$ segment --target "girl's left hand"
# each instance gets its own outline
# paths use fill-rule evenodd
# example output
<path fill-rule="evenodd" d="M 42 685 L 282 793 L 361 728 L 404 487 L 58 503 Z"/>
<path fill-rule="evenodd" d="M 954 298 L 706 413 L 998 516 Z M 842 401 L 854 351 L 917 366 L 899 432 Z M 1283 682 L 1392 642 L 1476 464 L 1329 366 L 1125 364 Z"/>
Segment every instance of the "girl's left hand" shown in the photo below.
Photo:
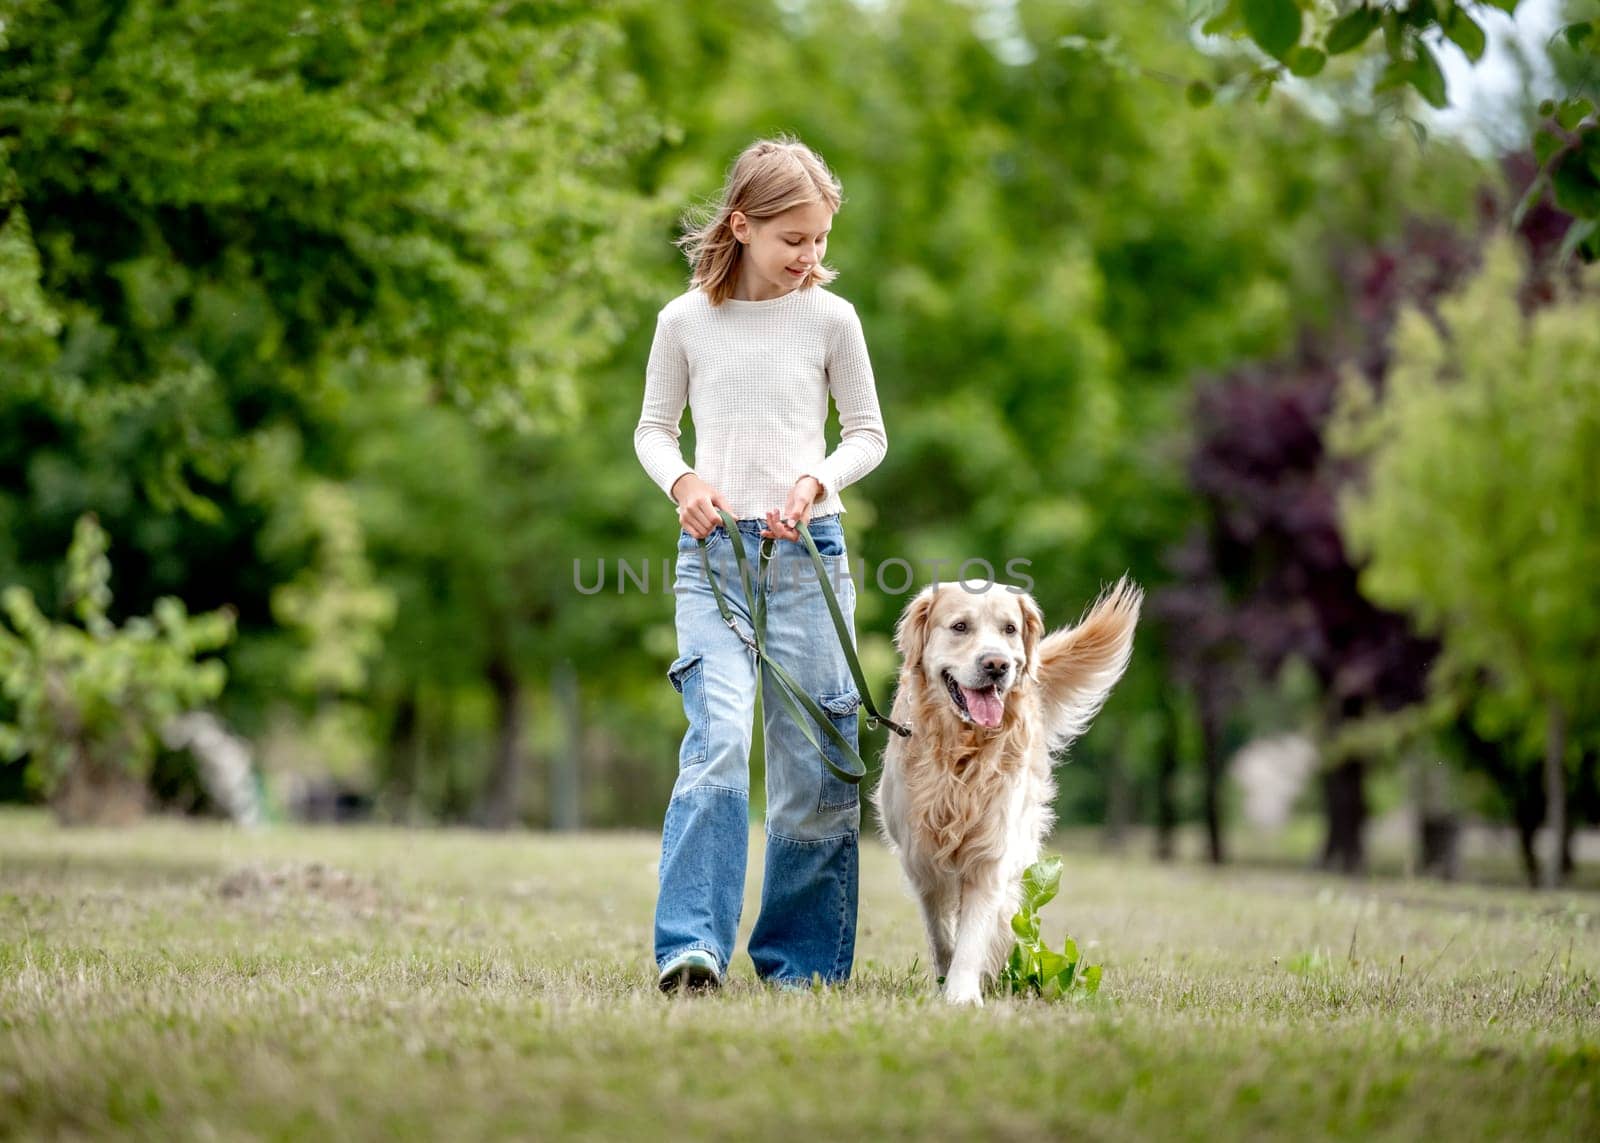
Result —
<path fill-rule="evenodd" d="M 821 485 L 815 478 L 803 475 L 789 492 L 783 510 L 771 509 L 766 514 L 767 528 L 761 533 L 763 538 L 779 538 L 798 542 L 800 538 L 796 528 L 782 521 L 786 519 L 809 523 L 810 512 L 816 497 L 821 493 Z"/>

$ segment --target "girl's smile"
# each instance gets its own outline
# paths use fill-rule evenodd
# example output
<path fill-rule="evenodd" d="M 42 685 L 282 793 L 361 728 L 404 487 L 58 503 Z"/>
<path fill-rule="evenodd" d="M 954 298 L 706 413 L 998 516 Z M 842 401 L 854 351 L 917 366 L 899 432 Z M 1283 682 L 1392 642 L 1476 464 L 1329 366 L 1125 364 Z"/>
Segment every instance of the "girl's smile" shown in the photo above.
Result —
<path fill-rule="evenodd" d="M 735 236 L 742 246 L 738 280 L 733 296 L 737 300 L 758 301 L 771 300 L 790 292 L 808 281 L 825 255 L 833 215 L 831 209 L 820 203 L 808 203 L 790 209 L 772 217 L 758 220 L 736 211 L 729 220 Z"/>

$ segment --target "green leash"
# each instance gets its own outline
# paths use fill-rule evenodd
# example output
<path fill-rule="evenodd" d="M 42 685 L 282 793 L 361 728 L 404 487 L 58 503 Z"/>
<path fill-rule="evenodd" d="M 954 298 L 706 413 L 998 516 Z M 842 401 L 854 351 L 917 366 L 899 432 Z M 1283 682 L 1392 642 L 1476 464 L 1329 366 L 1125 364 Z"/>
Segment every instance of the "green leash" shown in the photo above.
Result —
<path fill-rule="evenodd" d="M 829 768 L 843 781 L 858 785 L 868 772 L 864 761 L 827 714 L 781 665 L 773 660 L 765 649 L 766 594 L 757 595 L 751 582 L 747 557 L 736 521 L 726 509 L 718 510 L 732 544 L 745 597 L 753 603 L 754 637 L 741 631 L 711 568 L 705 539 L 698 539 L 701 564 L 711 586 L 723 622 L 746 644 L 778 685 L 776 691 L 804 736 L 818 751 Z M 902 737 L 910 737 L 911 730 L 881 714 L 874 703 L 853 646 L 848 627 L 830 582 L 829 571 L 803 520 L 794 524 L 816 568 L 818 581 L 856 687 L 869 716 L 869 726 L 884 725 Z M 858 770 L 845 770 L 828 757 L 819 739 L 811 733 L 807 722 L 813 719 Z M 773 554 L 763 542 L 757 578 L 765 585 L 768 566 Z"/>

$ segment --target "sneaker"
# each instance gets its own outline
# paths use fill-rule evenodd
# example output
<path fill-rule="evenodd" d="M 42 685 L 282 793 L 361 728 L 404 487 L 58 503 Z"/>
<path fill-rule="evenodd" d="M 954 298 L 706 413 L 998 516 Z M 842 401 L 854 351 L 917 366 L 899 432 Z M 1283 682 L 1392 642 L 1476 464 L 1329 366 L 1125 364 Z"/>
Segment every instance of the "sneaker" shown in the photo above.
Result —
<path fill-rule="evenodd" d="M 663 993 L 672 993 L 681 987 L 689 993 L 714 990 L 721 987 L 721 976 L 715 957 L 703 949 L 689 949 L 674 958 L 659 972 L 658 987 Z"/>

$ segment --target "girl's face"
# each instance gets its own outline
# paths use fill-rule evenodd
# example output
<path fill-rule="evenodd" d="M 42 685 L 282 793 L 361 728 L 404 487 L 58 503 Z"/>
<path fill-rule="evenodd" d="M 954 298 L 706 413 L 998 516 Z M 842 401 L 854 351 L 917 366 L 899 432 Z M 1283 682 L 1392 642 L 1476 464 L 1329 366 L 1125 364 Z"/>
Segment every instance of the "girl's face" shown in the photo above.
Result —
<path fill-rule="evenodd" d="M 820 202 L 796 207 L 769 219 L 755 220 L 736 210 L 728 219 L 735 236 L 744 246 L 736 297 L 746 300 L 770 300 L 789 292 L 806 282 L 825 254 L 833 213 Z"/>

